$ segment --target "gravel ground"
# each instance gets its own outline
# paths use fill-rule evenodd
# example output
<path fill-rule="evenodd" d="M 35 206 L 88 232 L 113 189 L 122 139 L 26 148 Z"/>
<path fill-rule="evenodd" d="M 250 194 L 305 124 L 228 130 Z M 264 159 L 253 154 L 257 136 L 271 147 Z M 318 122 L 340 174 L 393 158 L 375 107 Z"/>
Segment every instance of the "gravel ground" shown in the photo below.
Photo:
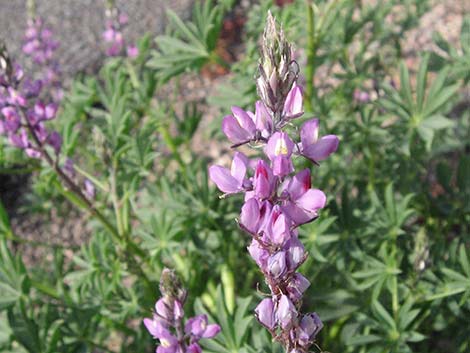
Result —
<path fill-rule="evenodd" d="M 105 20 L 105 0 L 36 0 L 37 12 L 51 27 L 55 36 L 61 43 L 58 56 L 60 61 L 61 69 L 69 76 L 81 71 L 92 72 L 103 58 L 104 51 L 102 37 Z M 193 0 L 116 0 L 117 7 L 129 16 L 129 23 L 124 32 L 125 38 L 131 42 L 148 32 L 157 34 L 163 31 L 166 23 L 165 14 L 166 9 L 170 8 L 184 17 L 189 16 Z M 26 0 L 1 0 L 0 5 L 0 39 L 4 40 L 12 54 L 20 58 L 20 50 L 27 19 Z"/>

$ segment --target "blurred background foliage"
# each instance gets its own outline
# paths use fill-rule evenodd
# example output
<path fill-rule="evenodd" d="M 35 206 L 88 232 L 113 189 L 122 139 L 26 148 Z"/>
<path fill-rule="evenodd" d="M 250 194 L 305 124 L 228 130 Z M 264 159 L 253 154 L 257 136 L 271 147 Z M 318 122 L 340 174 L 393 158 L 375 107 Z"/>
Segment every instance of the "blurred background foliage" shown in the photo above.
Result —
<path fill-rule="evenodd" d="M 379 2 L 344 0 L 283 2 L 279 7 L 270 0 L 262 0 L 245 7 L 235 0 L 195 2 L 191 19 L 183 20 L 168 10 L 168 26 L 165 35 L 147 35 L 139 41 L 139 55 L 135 60 L 111 57 L 95 75 L 77 75 L 67 91 L 55 123 L 64 138 L 63 154 L 74 159 L 78 177 L 90 179 L 97 189 L 95 203 L 111 224 L 116 234 L 88 213 L 83 204 L 61 184 L 54 171 L 1 142 L 0 163 L 2 178 L 16 181 L 13 199 L 5 191 L 0 209 L 0 351 L 10 352 L 153 352 L 154 342 L 142 325 L 142 318 L 150 315 L 158 293 L 158 279 L 164 265 L 175 269 L 190 292 L 188 312 L 204 312 L 222 326 L 222 333 L 205 347 L 205 352 L 226 353 L 282 352 L 253 317 L 254 298 L 262 296 L 263 280 L 246 252 L 248 241 L 235 223 L 242 201 L 235 196 L 221 201 L 215 187 L 208 180 L 207 165 L 225 160 L 226 142 L 219 141 L 221 117 L 235 104 L 251 110 L 256 100 L 255 80 L 259 41 L 267 11 L 271 10 L 295 46 L 304 90 L 306 117 L 320 117 L 322 133 L 335 133 L 342 140 L 337 154 L 313 170 L 314 184 L 329 196 L 328 206 L 316 221 L 301 228 L 301 238 L 311 256 L 302 271 L 312 283 L 303 306 L 319 313 L 325 325 L 317 342 L 324 351 L 369 353 L 392 352 L 470 352 L 470 118 L 468 84 L 470 77 L 470 17 L 463 18 L 459 43 L 450 43 L 436 32 L 433 39 L 437 50 L 417 52 L 418 64 L 412 67 L 404 58 L 403 38 L 434 5 L 427 0 L 390 0 Z M 76 217 L 69 205 L 86 215 L 79 239 L 75 245 L 63 244 L 60 239 L 31 239 L 16 219 L 40 216 L 53 223 L 48 217 L 54 211 L 59 218 Z M 201 81 L 216 88 L 203 91 L 203 99 L 191 99 L 180 92 L 198 88 Z"/>

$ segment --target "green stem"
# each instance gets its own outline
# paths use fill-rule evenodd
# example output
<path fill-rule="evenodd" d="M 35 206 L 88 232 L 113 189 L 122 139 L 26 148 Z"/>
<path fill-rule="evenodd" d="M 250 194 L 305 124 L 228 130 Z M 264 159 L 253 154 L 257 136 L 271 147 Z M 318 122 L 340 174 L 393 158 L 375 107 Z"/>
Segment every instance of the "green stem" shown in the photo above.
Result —
<path fill-rule="evenodd" d="M 135 254 L 142 258 L 145 258 L 145 252 L 129 239 L 128 235 L 122 236 L 118 229 L 109 222 L 105 217 L 92 203 L 83 193 L 81 188 L 60 168 L 56 160 L 54 161 L 37 136 L 32 126 L 26 116 L 25 112 L 21 109 L 22 114 L 27 127 L 36 145 L 36 147 L 49 165 L 69 188 L 75 194 L 82 200 L 87 207 L 88 210 L 110 233 L 115 242 L 122 245 L 122 240 L 124 237 L 124 250 L 132 255 L 130 256 L 126 255 L 129 267 L 135 270 L 135 273 L 142 277 L 149 291 L 153 290 L 153 285 L 134 257 Z"/>
<path fill-rule="evenodd" d="M 398 319 L 399 300 L 398 295 L 398 275 L 396 274 L 395 273 L 392 279 L 392 307 L 393 315 L 396 322 Z M 391 250 L 391 254 L 393 261 L 393 267 L 396 268 L 398 267 L 397 252 L 397 236 L 395 231 L 391 234 L 392 236 Z"/>

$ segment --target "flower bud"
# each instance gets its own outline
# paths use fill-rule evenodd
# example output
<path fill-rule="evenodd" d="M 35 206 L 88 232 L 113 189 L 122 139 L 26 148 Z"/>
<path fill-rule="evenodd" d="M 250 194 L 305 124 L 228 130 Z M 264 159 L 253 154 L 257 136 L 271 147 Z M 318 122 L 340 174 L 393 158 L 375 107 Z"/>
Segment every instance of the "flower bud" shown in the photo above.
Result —
<path fill-rule="evenodd" d="M 273 302 L 271 298 L 264 298 L 258 305 L 255 309 L 255 314 L 258 321 L 270 330 L 274 329 L 275 323 L 274 310 L 274 306 Z"/>
<path fill-rule="evenodd" d="M 276 317 L 277 321 L 283 329 L 287 329 L 293 325 L 294 321 L 297 317 L 297 311 L 295 307 L 291 301 L 286 295 L 282 295 L 279 301 L 276 313 Z"/>
<path fill-rule="evenodd" d="M 279 112 L 283 109 L 286 98 L 294 82 L 296 81 L 298 73 L 298 66 L 292 58 L 292 48 L 289 42 L 285 38 L 283 30 L 277 28 L 275 19 L 269 11 L 261 47 L 261 57 L 259 67 L 259 75 L 257 82 L 258 93 L 267 107 L 274 113 Z"/>
<path fill-rule="evenodd" d="M 187 293 L 185 289 L 183 288 L 181 283 L 179 279 L 176 275 L 175 272 L 167 268 L 162 271 L 160 283 L 160 292 L 164 295 L 162 296 L 167 296 L 176 300 L 179 300 L 182 305 L 185 302 Z"/>
<path fill-rule="evenodd" d="M 268 258 L 268 265 L 267 263 L 269 274 L 275 278 L 279 278 L 282 277 L 285 273 L 287 269 L 286 262 L 286 256 L 285 252 L 281 251 L 280 251 L 273 255 Z"/>

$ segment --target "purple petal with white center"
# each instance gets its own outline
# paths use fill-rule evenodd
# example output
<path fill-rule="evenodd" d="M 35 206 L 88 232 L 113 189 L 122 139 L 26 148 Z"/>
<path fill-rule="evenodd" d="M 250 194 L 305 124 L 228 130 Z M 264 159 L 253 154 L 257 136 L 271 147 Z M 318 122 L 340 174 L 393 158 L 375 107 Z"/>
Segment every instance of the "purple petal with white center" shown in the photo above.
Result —
<path fill-rule="evenodd" d="M 265 148 L 265 152 L 268 157 L 272 161 L 278 156 L 283 156 L 288 158 L 291 156 L 294 146 L 293 142 L 285 132 L 275 132 L 270 138 Z"/>

